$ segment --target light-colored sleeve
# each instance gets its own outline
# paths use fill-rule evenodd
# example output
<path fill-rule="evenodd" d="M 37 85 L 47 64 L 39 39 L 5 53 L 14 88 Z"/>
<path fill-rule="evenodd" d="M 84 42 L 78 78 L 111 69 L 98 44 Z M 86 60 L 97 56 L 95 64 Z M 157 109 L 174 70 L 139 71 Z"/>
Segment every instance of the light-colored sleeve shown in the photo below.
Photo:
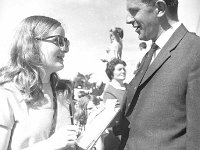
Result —
<path fill-rule="evenodd" d="M 9 101 L 9 97 L 8 95 L 9 93 L 4 90 L 0 89 L 0 125 L 6 128 L 11 129 L 14 123 L 14 121 L 13 112 Z"/>
<path fill-rule="evenodd" d="M 9 103 L 8 93 L 1 89 L 0 90 L 0 149 L 3 150 L 8 148 L 8 144 L 10 140 L 11 132 L 14 122 L 14 118 L 13 116 L 11 107 Z"/>

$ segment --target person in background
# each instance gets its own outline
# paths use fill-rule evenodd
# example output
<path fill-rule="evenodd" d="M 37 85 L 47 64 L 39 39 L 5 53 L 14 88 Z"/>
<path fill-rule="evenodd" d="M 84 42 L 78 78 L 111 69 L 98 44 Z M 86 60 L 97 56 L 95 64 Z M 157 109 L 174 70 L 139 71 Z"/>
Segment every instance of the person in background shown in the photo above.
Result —
<path fill-rule="evenodd" d="M 110 29 L 110 45 L 108 49 L 106 51 L 107 55 L 107 59 L 101 59 L 103 63 L 104 62 L 108 62 L 115 58 L 121 59 L 122 57 L 123 42 L 122 41 L 124 34 L 123 29 L 119 28 L 120 27 L 117 27 Z"/>
<path fill-rule="evenodd" d="M 146 42 L 141 42 L 139 45 L 140 51 L 141 51 L 147 48 L 147 46 Z"/>
<path fill-rule="evenodd" d="M 64 61 L 65 55 L 69 50 L 69 41 L 65 36 L 65 31 L 60 22 L 52 18 L 44 16 L 31 16 L 24 19 L 21 23 L 16 33 L 13 41 L 11 47 L 10 59 L 9 64 L 0 70 L 0 93 L 1 99 L 0 110 L 0 149 L 4 150 L 8 149 L 10 150 L 14 149 L 21 150 L 35 150 L 46 149 L 50 150 L 67 149 L 75 149 L 75 145 L 78 132 L 78 128 L 70 122 L 58 129 L 56 126 L 59 123 L 57 119 L 57 112 L 59 108 L 57 103 L 56 86 L 59 78 L 56 72 L 62 70 L 64 67 Z M 68 93 L 62 92 L 60 94 L 66 94 Z"/>
<path fill-rule="evenodd" d="M 124 116 L 121 122 L 123 133 L 122 137 L 128 141 L 123 140 L 120 149 L 131 150 L 200 150 L 200 130 L 199 126 L 200 122 L 200 67 L 200 38 L 196 35 L 188 31 L 183 24 L 180 23 L 178 17 L 178 0 L 127 0 L 127 4 L 128 16 L 127 23 L 133 26 L 133 28 L 138 35 L 138 39 L 146 41 L 151 40 L 152 44 L 151 48 L 144 57 L 142 64 L 137 73 L 130 83 L 127 86 L 127 92 L 124 98 L 124 102 L 122 109 L 122 117 Z"/>
<path fill-rule="evenodd" d="M 103 99 L 105 103 L 107 99 L 118 99 L 118 100 L 121 106 L 122 102 L 123 96 L 125 92 L 126 87 L 126 83 L 125 85 L 124 81 L 126 78 L 126 62 L 120 59 L 114 58 L 114 59 L 107 63 L 107 66 L 105 71 L 110 81 L 111 82 L 108 82 L 104 90 L 103 95 Z"/>
<path fill-rule="evenodd" d="M 139 55 L 136 56 L 139 58 L 139 62 L 137 63 L 136 68 L 133 73 L 134 75 L 138 73 L 137 72 L 140 67 L 142 59 L 146 53 L 146 51 L 145 51 L 147 47 L 147 46 L 146 42 L 141 42 L 139 45 Z"/>
<path fill-rule="evenodd" d="M 115 58 L 114 59 L 107 63 L 106 71 L 105 71 L 107 75 L 110 80 L 109 84 L 108 82 L 104 90 L 102 97 L 103 97 L 103 101 L 106 103 L 106 101 L 111 101 L 115 99 L 117 99 L 119 105 L 121 106 L 122 104 L 123 97 L 125 93 L 126 89 L 126 85 L 124 82 L 124 81 L 126 77 L 126 68 L 125 70 L 126 65 L 125 61 Z M 111 123 L 108 129 L 106 130 L 108 133 L 104 135 L 104 149 L 107 150 L 115 150 L 118 148 L 120 141 L 120 140 L 116 135 L 119 133 L 113 133 L 113 130 L 111 129 L 117 129 L 117 124 L 119 120 L 120 113 L 118 113 Z"/>

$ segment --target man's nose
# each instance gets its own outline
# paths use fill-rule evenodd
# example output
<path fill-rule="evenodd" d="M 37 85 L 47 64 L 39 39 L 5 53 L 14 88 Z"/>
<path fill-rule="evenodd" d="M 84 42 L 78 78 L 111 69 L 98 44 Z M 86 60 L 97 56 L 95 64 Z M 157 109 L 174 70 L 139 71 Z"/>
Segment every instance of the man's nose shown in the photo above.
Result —
<path fill-rule="evenodd" d="M 128 14 L 126 18 L 126 23 L 129 24 L 133 24 L 135 21 L 134 17 L 129 14 Z"/>

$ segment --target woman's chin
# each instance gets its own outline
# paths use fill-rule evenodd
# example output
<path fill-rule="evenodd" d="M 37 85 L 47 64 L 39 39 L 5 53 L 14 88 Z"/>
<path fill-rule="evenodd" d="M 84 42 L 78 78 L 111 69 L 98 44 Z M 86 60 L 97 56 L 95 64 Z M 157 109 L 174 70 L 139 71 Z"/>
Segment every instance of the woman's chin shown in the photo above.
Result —
<path fill-rule="evenodd" d="M 61 71 L 64 67 L 63 63 L 62 65 L 60 64 L 56 66 L 50 68 L 52 72 L 56 72 Z"/>

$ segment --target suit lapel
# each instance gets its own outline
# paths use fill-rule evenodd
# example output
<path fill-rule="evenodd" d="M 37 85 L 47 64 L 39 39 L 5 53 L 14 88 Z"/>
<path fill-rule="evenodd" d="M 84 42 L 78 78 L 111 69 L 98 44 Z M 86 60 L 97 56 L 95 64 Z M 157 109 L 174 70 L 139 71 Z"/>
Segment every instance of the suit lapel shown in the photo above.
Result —
<path fill-rule="evenodd" d="M 173 34 L 172 36 L 165 45 L 160 52 L 156 58 L 153 62 L 149 67 L 140 84 L 140 85 L 142 84 L 156 72 L 170 57 L 171 55 L 171 51 L 175 49 L 175 48 L 184 36 L 186 34 L 187 30 L 184 26 L 185 25 L 181 25 Z M 138 88 L 138 87 L 135 86 L 135 83 L 136 81 L 134 77 L 129 84 L 127 88 L 126 103 L 126 115 L 129 111 L 129 110 L 135 106 L 137 102 L 137 100 L 133 100 L 133 98 Z"/>
<path fill-rule="evenodd" d="M 138 86 L 136 86 L 138 81 L 135 79 L 138 74 L 138 72 L 139 74 L 142 66 L 143 66 L 145 58 L 146 58 L 147 54 L 148 53 L 146 53 L 141 62 L 141 63 L 140 67 L 139 67 L 137 72 L 135 76 L 130 82 L 127 86 L 126 95 L 126 100 L 122 100 L 125 101 L 126 101 L 126 108 L 128 108 L 132 102 L 131 101 L 133 97 L 134 96 L 136 91 L 137 91 Z M 127 111 L 129 110 L 127 109 L 126 109 Z"/>
<path fill-rule="evenodd" d="M 184 36 L 186 34 L 187 30 L 182 24 L 175 32 L 172 36 L 164 46 L 158 55 L 153 62 L 149 67 L 147 71 L 142 80 L 141 84 L 142 84 L 156 71 L 164 64 L 171 55 L 171 51 L 175 49 L 175 48 Z"/>

